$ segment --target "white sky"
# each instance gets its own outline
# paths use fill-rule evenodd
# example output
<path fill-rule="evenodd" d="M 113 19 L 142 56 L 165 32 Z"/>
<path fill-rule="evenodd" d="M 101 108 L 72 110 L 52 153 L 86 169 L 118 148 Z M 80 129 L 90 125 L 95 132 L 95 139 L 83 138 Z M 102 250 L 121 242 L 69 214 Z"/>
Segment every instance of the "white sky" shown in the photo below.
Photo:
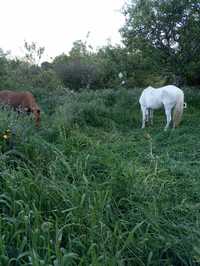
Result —
<path fill-rule="evenodd" d="M 124 24 L 124 17 L 119 10 L 123 5 L 125 0 L 1 0 L 0 6 L 1 10 L 0 19 L 0 46 L 4 51 L 11 50 L 12 56 L 18 56 L 22 55 L 24 40 L 30 43 L 34 41 L 40 46 L 44 46 L 45 48 L 46 59 L 57 56 L 62 53 L 67 53 L 72 47 L 73 42 L 77 40 L 86 40 L 87 33 L 90 32 L 88 40 L 88 44 L 90 44 L 95 48 L 100 47 L 107 44 L 107 40 L 110 39 L 112 44 L 120 43 L 120 35 L 118 31 L 120 27 Z"/>

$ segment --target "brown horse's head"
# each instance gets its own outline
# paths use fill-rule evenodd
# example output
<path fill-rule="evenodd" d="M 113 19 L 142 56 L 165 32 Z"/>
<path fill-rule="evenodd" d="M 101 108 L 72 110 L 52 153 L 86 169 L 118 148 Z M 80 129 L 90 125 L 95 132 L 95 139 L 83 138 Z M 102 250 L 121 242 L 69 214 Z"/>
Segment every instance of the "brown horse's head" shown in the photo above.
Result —
<path fill-rule="evenodd" d="M 5 104 L 11 106 L 15 110 L 19 112 L 24 111 L 27 113 L 31 113 L 32 112 L 35 118 L 35 122 L 37 127 L 41 126 L 40 125 L 40 109 L 37 104 L 35 99 L 31 92 L 25 91 L 27 92 L 17 92 L 6 90 L 2 91 L 0 91 L 0 104 Z"/>

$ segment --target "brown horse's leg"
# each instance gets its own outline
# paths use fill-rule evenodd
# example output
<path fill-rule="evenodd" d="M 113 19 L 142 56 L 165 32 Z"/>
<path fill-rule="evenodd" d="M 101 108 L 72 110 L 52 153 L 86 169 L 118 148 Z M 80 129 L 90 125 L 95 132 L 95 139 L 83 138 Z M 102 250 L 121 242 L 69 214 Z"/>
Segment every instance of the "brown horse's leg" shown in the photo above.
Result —
<path fill-rule="evenodd" d="M 36 110 L 33 111 L 33 112 L 35 116 L 35 119 L 36 127 L 39 127 L 40 125 L 40 110 L 38 109 Z"/>

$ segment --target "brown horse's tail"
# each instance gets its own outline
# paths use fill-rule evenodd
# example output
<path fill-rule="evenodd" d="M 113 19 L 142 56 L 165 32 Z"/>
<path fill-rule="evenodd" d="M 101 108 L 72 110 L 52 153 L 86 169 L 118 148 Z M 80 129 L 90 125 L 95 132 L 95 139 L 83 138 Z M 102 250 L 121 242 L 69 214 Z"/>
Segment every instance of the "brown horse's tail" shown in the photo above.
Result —
<path fill-rule="evenodd" d="M 175 107 L 174 106 L 173 115 L 173 125 L 174 129 L 176 126 L 177 128 L 179 124 L 180 124 L 183 112 L 184 106 L 184 95 L 182 91 L 178 94 L 178 96 Z"/>

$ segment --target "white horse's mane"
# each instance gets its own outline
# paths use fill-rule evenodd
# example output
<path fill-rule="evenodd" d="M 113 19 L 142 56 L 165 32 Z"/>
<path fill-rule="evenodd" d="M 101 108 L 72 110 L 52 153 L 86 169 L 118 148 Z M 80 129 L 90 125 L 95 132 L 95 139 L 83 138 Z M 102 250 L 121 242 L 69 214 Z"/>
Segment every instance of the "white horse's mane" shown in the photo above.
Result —
<path fill-rule="evenodd" d="M 149 86 L 145 89 L 155 89 L 151 86 Z"/>

